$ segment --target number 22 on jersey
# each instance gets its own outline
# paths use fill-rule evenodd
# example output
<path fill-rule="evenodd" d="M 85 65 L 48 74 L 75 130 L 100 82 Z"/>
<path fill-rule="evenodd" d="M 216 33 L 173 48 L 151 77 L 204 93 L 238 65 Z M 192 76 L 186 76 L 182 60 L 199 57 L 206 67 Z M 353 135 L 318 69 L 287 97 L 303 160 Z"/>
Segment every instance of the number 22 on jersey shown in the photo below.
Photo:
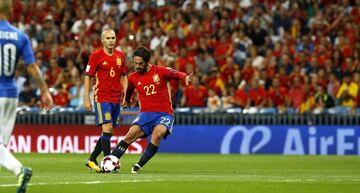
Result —
<path fill-rule="evenodd" d="M 144 86 L 144 89 L 146 93 L 146 96 L 156 94 L 157 92 L 155 90 L 155 86 L 152 84 L 148 85 L 150 86 Z"/>

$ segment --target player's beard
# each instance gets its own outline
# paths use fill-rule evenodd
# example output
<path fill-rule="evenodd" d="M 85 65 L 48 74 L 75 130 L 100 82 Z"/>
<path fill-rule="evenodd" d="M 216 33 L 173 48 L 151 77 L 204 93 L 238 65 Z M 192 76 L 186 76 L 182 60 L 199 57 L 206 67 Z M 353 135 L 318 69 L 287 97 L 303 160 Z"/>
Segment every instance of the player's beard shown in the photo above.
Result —
<path fill-rule="evenodd" d="M 147 64 L 142 68 L 136 68 L 136 71 L 143 74 L 147 72 L 148 66 L 148 64 Z"/>

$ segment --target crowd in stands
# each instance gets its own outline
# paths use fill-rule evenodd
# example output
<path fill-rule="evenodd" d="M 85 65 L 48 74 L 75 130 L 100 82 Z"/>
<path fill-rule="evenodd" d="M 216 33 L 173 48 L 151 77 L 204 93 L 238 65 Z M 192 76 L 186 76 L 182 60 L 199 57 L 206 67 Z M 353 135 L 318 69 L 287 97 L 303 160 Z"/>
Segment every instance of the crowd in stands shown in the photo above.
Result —
<path fill-rule="evenodd" d="M 286 113 L 290 108 L 299 113 L 321 113 L 331 108 L 345 110 L 353 114 L 360 106 L 360 0 L 135 0 L 30 0 L 24 1 L 16 0 L 11 22 L 27 33 L 31 39 L 37 61 L 54 96 L 55 105 L 62 107 L 70 107 L 81 109 L 83 98 L 83 73 L 91 52 L 101 47 L 101 31 L 108 28 L 117 29 L 117 49 L 126 53 L 129 72 L 133 70 L 132 59 L 132 52 L 138 45 L 143 45 L 152 50 L 152 64 L 170 67 L 188 73 L 195 72 L 191 86 L 185 87 L 179 82 L 170 82 L 175 107 L 205 107 L 211 112 L 231 108 L 252 109 L 271 108 L 280 113 Z M 33 90 L 33 84 L 24 72 L 23 66 L 19 64 L 16 75 L 20 91 L 20 105 L 39 106 L 39 93 Z"/>

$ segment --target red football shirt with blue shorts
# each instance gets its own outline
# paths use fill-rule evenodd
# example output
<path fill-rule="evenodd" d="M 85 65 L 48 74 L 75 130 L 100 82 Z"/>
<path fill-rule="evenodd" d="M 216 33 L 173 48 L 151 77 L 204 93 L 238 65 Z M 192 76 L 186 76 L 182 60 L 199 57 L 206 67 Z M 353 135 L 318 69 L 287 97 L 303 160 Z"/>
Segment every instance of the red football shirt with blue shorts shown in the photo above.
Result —
<path fill-rule="evenodd" d="M 85 74 L 91 76 L 95 77 L 94 96 L 94 103 L 96 118 L 96 125 L 98 126 L 103 124 L 112 122 L 114 126 L 119 126 L 120 120 L 120 100 L 122 87 L 120 81 L 120 77 L 126 75 L 127 70 L 125 64 L 125 56 L 122 52 L 115 50 L 113 54 L 111 55 L 106 54 L 103 49 L 95 51 L 91 54 L 86 70 Z"/>
<path fill-rule="evenodd" d="M 173 111 L 171 98 L 169 80 L 174 79 L 179 79 L 185 81 L 186 74 L 173 69 L 159 66 L 151 65 L 150 63 L 150 68 L 148 72 L 144 73 L 135 72 L 131 74 L 128 79 L 128 89 L 127 93 L 132 93 L 135 88 L 138 92 L 139 96 L 140 112 L 131 125 L 138 125 L 146 135 L 142 137 L 145 137 L 151 135 L 155 126 L 161 124 L 165 126 L 168 130 L 167 134 L 164 138 L 171 133 L 174 121 L 174 111 Z M 127 96 L 128 99 L 132 96 Z"/>

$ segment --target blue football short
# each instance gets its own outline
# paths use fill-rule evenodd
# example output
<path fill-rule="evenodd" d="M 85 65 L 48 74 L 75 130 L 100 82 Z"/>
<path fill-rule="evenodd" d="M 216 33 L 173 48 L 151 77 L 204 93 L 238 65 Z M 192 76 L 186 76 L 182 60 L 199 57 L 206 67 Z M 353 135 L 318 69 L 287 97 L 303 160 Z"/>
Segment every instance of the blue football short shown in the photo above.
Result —
<path fill-rule="evenodd" d="M 167 129 L 167 133 L 164 137 L 166 140 L 166 136 L 170 134 L 172 131 L 173 126 L 174 122 L 174 116 L 170 114 L 161 112 L 140 112 L 133 122 L 132 125 L 136 125 L 140 126 L 140 127 L 145 134 L 143 137 L 147 137 L 153 133 L 154 127 L 160 124 L 164 125 Z"/>
<path fill-rule="evenodd" d="M 120 124 L 120 104 L 118 103 L 98 102 L 94 102 L 95 108 L 95 117 L 96 125 L 99 126 L 105 123 L 113 123 L 113 127 L 118 127 Z"/>

